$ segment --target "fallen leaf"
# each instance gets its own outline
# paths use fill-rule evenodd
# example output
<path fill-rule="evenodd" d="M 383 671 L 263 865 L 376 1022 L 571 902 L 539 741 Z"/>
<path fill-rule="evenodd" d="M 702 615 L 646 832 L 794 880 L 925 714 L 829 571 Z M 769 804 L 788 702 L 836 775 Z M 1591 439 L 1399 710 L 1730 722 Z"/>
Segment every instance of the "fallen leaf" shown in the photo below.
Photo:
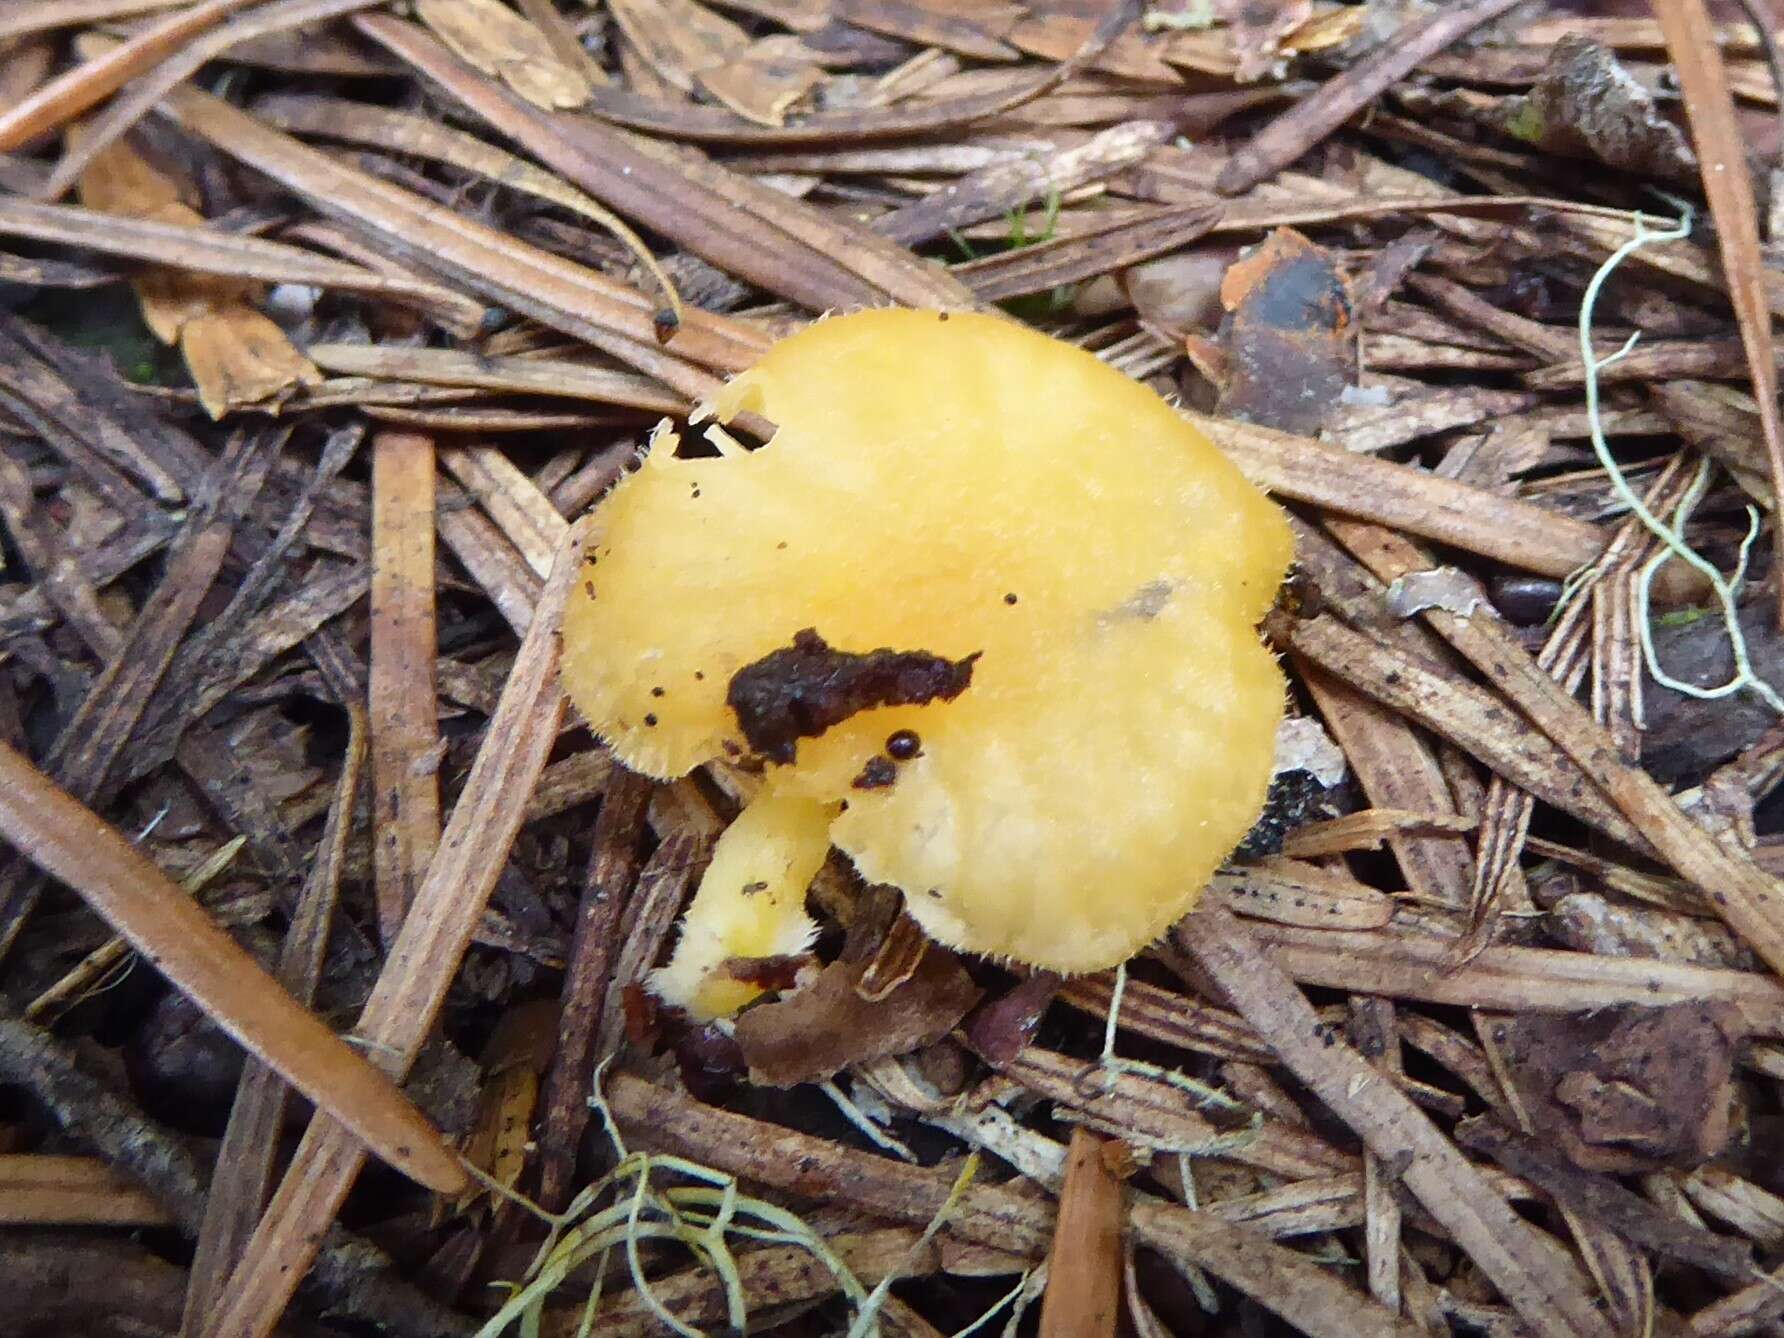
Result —
<path fill-rule="evenodd" d="M 732 59 L 698 71 L 698 82 L 706 92 L 738 114 L 761 125 L 778 126 L 784 124 L 787 113 L 802 103 L 826 77 L 820 67 L 798 54 L 804 47 L 782 36 L 763 39 Z"/>
<path fill-rule="evenodd" d="M 265 404 L 296 385 L 321 383 L 321 375 L 270 319 L 246 303 L 234 302 L 217 311 L 186 322 L 180 330 L 179 348 L 198 389 L 201 404 L 214 420 L 240 405 Z"/>
<path fill-rule="evenodd" d="M 1677 182 L 1695 182 L 1698 172 L 1696 158 L 1680 129 L 1662 113 L 1651 94 L 1622 65 L 1611 51 L 1587 38 L 1567 34 L 1553 46 L 1543 76 L 1527 97 L 1506 99 L 1501 108 L 1506 132 L 1550 152 L 1592 158 L 1629 173 Z"/>
<path fill-rule="evenodd" d="M 1225 364 L 1218 414 L 1302 435 L 1316 435 L 1355 374 L 1350 295 L 1329 254 L 1293 229 L 1281 228 L 1228 268 L 1219 296 L 1228 314 L 1218 333 Z"/>
<path fill-rule="evenodd" d="M 179 348 L 206 412 L 217 420 L 233 409 L 272 402 L 296 387 L 321 384 L 323 375 L 255 305 L 261 290 L 253 281 L 164 270 L 148 270 L 132 281 L 145 325 L 160 341 Z M 82 202 L 94 211 L 200 229 L 206 221 L 186 200 L 194 194 L 186 184 L 160 169 L 122 139 L 97 155 L 78 183 Z"/>
<path fill-rule="evenodd" d="M 1014 1061 L 1033 1039 L 1048 1008 L 1063 984 L 1063 977 L 1052 971 L 1036 971 L 1006 993 L 986 1003 L 974 1011 L 965 1028 L 966 1038 L 973 1051 L 994 1068 L 1001 1068 Z"/>
<path fill-rule="evenodd" d="M 838 962 L 825 967 L 811 985 L 776 1002 L 750 1009 L 737 1019 L 735 1034 L 755 1083 L 786 1087 L 825 1079 L 851 1064 L 906 1053 L 938 1042 L 955 1027 L 981 995 L 952 952 L 932 943 L 908 978 L 873 1002 L 863 998 L 858 987 L 870 962 Z"/>
<path fill-rule="evenodd" d="M 426 26 L 459 57 L 483 73 L 499 78 L 527 101 L 545 110 L 577 108 L 586 103 L 593 89 L 585 73 L 560 62 L 545 35 L 531 22 L 494 0 L 417 0 L 416 14 Z"/>
<path fill-rule="evenodd" d="M 1271 74 L 1283 56 L 1281 40 L 1305 25 L 1313 13 L 1312 0 L 1214 0 L 1215 16 L 1227 25 L 1237 62 L 1235 77 L 1239 82 L 1252 82 Z"/>
<path fill-rule="evenodd" d="M 694 92 L 697 74 L 733 59 L 749 44 L 748 34 L 741 26 L 690 0 L 609 0 L 607 8 L 641 57 L 661 79 L 685 94 Z"/>
<path fill-rule="evenodd" d="M 797 37 L 780 33 L 752 42 L 746 29 L 691 0 L 611 0 L 609 9 L 641 58 L 660 79 L 686 94 L 699 88 L 743 117 L 764 125 L 781 126 L 787 113 L 826 77 L 811 52 Z"/>
<path fill-rule="evenodd" d="M 1368 7 L 1348 4 L 1315 6 L 1311 18 L 1280 39 L 1279 48 L 1284 54 L 1304 54 L 1331 50 L 1348 44 L 1364 34 L 1368 20 Z"/>
<path fill-rule="evenodd" d="M 481 1058 L 483 1080 L 476 1119 L 462 1149 L 465 1158 L 498 1184 L 513 1187 L 523 1170 L 542 1078 L 556 1041 L 557 1005 L 552 1001 L 537 1001 L 512 1008 L 500 1018 Z M 477 1201 L 486 1191 L 479 1184 L 451 1206 L 461 1211 Z"/>
<path fill-rule="evenodd" d="M 1495 1024 L 1495 1038 L 1502 1045 L 1510 1074 L 1533 1127 L 1544 1131 L 1576 1165 L 1588 1170 L 1627 1173 L 1670 1167 L 1691 1168 L 1721 1153 L 1729 1138 L 1734 1058 L 1744 1030 L 1736 1012 L 1724 1003 L 1683 1003 L 1654 1008 L 1628 1006 L 1585 1013 L 1528 1016 Z"/>

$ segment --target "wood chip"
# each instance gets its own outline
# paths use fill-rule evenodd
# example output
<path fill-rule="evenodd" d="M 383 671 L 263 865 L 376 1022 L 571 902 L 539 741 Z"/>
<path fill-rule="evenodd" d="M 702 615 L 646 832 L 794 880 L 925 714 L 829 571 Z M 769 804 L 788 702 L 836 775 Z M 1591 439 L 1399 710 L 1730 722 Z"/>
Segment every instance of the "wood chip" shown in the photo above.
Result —
<path fill-rule="evenodd" d="M 97 1158 L 35 1154 L 0 1155 L 0 1224 L 12 1227 L 40 1225 L 156 1227 L 170 1224 L 167 1212 L 139 1186 Z"/>
<path fill-rule="evenodd" d="M 1080 1127 L 1072 1132 L 1039 1327 L 1042 1338 L 1114 1338 L 1119 1314 L 1124 1225 L 1124 1192 L 1119 1178 L 1110 1171 L 1107 1156 L 1112 1146 Z"/>
<path fill-rule="evenodd" d="M 374 437 L 372 447 L 372 528 L 370 696 L 375 882 L 380 933 L 386 943 L 394 943 L 437 846 L 440 821 L 438 767 L 444 745 L 437 722 L 435 665 L 437 639 L 434 578 L 435 448 L 429 438 L 386 431 Z"/>

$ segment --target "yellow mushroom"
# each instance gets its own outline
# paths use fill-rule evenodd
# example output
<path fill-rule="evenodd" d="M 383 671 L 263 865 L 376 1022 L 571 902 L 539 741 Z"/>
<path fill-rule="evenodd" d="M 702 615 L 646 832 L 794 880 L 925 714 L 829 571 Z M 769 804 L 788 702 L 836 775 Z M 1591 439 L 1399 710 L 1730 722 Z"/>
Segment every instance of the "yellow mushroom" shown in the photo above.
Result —
<path fill-rule="evenodd" d="M 994 316 L 882 310 L 825 320 L 779 343 L 718 396 L 718 420 L 753 411 L 778 427 L 768 445 L 748 453 L 717 432 L 718 458 L 681 458 L 675 434 L 659 429 L 641 466 L 602 502 L 583 580 L 565 616 L 564 681 L 574 701 L 626 765 L 658 777 L 676 777 L 713 758 L 760 758 L 765 790 L 726 833 L 688 913 L 674 958 L 653 984 L 666 999 L 704 1018 L 737 1009 L 757 991 L 725 974 L 725 959 L 800 951 L 811 939 L 802 893 L 833 841 L 869 880 L 902 887 L 910 912 L 933 938 L 955 947 L 1070 973 L 1106 968 L 1130 957 L 1182 915 L 1259 813 L 1269 778 L 1284 679 L 1256 632 L 1293 554 L 1285 517 L 1201 434 L 1151 391 L 1082 350 Z"/>

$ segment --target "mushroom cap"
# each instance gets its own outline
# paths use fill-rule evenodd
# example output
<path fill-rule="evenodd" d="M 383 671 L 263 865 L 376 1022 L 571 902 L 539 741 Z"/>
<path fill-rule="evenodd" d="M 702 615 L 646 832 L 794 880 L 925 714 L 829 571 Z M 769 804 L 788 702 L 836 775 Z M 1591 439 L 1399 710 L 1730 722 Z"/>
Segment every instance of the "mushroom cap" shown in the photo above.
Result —
<path fill-rule="evenodd" d="M 767 765 L 768 788 L 794 798 L 848 802 L 829 833 L 869 880 L 897 885 L 924 930 L 947 945 L 1073 973 L 1122 962 L 1181 916 L 1259 813 L 1268 783 L 1285 682 L 1255 631 L 1293 556 L 1286 518 L 1202 435 L 1153 392 L 1080 349 L 997 317 L 881 309 L 822 321 L 781 342 L 726 387 L 715 406 L 721 421 L 750 410 L 778 425 L 773 439 L 757 451 L 683 460 L 661 432 L 643 464 L 602 503 L 583 581 L 565 616 L 564 680 L 572 697 L 625 764 L 663 778 L 751 748 L 727 696 L 733 676 L 813 630 L 839 652 L 918 651 L 971 664 L 970 682 L 954 699 L 867 707 L 798 742 L 792 762 Z"/>

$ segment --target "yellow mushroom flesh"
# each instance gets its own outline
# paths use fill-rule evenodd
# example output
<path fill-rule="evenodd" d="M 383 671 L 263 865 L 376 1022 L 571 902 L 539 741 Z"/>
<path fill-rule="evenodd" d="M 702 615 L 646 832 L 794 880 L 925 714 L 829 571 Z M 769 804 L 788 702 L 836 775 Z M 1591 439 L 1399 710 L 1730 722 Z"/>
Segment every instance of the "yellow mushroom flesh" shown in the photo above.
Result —
<path fill-rule="evenodd" d="M 778 425 L 772 441 L 753 452 L 683 459 L 666 431 L 602 505 L 582 584 L 566 615 L 564 677 L 572 698 L 629 767 L 670 778 L 712 759 L 763 753 L 735 703 L 735 680 L 817 642 L 848 677 L 874 651 L 902 653 L 881 678 L 956 689 L 950 694 L 882 692 L 816 731 L 768 749 L 764 793 L 722 839 L 714 865 L 772 837 L 756 806 L 799 801 L 792 875 L 816 866 L 833 840 L 868 879 L 902 887 L 911 913 L 937 941 L 1070 973 L 1122 962 L 1180 917 L 1258 814 L 1267 786 L 1285 684 L 1254 629 L 1282 580 L 1293 549 L 1285 518 L 1210 442 L 1154 393 L 1084 351 L 993 316 L 880 310 L 823 321 L 782 342 L 727 386 L 714 407 L 721 422 L 749 410 Z M 785 906 L 792 934 L 707 938 L 731 895 L 707 875 L 659 992 L 703 1016 L 736 1008 L 749 989 L 701 990 L 716 951 L 742 957 L 808 933 L 797 895 Z"/>
<path fill-rule="evenodd" d="M 727 968 L 732 962 L 797 954 L 809 947 L 816 928 L 804 911 L 805 893 L 831 847 L 828 832 L 839 806 L 767 791 L 746 807 L 718 843 L 684 923 L 672 962 L 652 979 L 657 993 L 705 1019 L 734 1012 L 761 993 L 758 985 L 732 975 Z"/>

